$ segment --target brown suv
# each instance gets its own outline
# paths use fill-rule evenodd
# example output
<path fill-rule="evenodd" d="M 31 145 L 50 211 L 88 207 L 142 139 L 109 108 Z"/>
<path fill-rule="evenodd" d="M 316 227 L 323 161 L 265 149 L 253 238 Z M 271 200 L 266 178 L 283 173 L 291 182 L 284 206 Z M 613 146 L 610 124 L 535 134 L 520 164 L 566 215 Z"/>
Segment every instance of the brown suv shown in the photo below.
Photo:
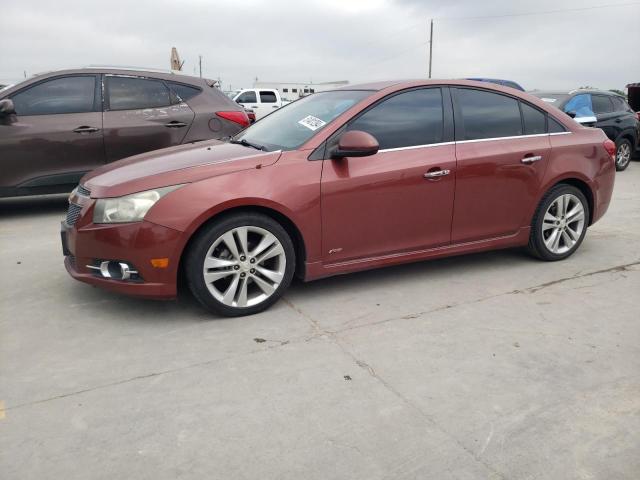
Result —
<path fill-rule="evenodd" d="M 113 68 L 83 68 L 42 74 L 0 91 L 0 197 L 71 191 L 85 173 L 106 163 L 148 151 L 196 141 L 220 138 L 236 134 L 250 123 L 244 110 L 205 79 L 175 74 Z"/>

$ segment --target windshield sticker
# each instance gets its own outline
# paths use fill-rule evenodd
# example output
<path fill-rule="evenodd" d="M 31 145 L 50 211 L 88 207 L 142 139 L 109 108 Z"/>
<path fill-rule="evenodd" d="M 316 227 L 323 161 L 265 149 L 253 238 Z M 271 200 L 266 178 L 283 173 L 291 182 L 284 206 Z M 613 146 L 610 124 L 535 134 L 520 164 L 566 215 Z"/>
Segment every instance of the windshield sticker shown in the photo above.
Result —
<path fill-rule="evenodd" d="M 308 116 L 297 122 L 298 123 L 313 131 L 314 131 L 326 125 L 326 122 L 318 118 L 311 115 Z"/>
<path fill-rule="evenodd" d="M 557 99 L 553 98 L 541 98 L 542 101 L 550 103 L 553 103 L 557 101 Z"/>

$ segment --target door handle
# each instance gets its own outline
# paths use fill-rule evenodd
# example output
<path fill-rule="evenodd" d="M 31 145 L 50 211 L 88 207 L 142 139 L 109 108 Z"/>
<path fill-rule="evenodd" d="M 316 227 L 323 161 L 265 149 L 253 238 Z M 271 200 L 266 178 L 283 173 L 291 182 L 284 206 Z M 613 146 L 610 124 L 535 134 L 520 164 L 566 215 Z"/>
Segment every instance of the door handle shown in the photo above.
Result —
<path fill-rule="evenodd" d="M 93 133 L 99 131 L 99 129 L 95 127 L 85 126 L 81 126 L 73 130 L 73 132 L 78 133 Z"/>
<path fill-rule="evenodd" d="M 622 119 L 618 118 L 614 121 L 617 123 L 621 123 L 622 121 Z"/>
<path fill-rule="evenodd" d="M 436 178 L 448 175 L 450 174 L 450 170 L 449 169 L 445 169 L 443 170 L 431 171 L 424 174 L 423 177 L 427 179 Z"/>
<path fill-rule="evenodd" d="M 279 108 L 277 105 L 276 106 L 272 106 L 272 108 L 276 109 Z"/>
<path fill-rule="evenodd" d="M 540 161 L 544 158 L 543 157 L 539 155 L 537 156 L 531 156 L 525 157 L 521 159 L 521 163 L 526 164 L 532 164 L 536 162 Z"/>
<path fill-rule="evenodd" d="M 165 123 L 165 127 L 172 128 L 181 128 L 187 126 L 187 124 L 182 122 L 176 121 L 172 121 L 166 124 Z"/>

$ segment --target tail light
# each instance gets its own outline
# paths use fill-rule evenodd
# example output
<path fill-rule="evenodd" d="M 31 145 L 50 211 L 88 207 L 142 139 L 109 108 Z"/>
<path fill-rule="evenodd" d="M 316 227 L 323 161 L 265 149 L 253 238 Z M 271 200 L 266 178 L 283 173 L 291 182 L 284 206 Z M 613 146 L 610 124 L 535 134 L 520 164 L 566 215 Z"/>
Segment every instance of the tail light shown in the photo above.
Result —
<path fill-rule="evenodd" d="M 603 145 L 605 149 L 612 159 L 615 160 L 616 149 L 616 145 L 615 144 L 612 140 L 608 139 L 603 142 Z"/>
<path fill-rule="evenodd" d="M 250 123 L 247 114 L 243 111 L 220 111 L 215 114 L 224 119 L 231 121 L 240 125 L 243 127 L 247 127 Z"/>

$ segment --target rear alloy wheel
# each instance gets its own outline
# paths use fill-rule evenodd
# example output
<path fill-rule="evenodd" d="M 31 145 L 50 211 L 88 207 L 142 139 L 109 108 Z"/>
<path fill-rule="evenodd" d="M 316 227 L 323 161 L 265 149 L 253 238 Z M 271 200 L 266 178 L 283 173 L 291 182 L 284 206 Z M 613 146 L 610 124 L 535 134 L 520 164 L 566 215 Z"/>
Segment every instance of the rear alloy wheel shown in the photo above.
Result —
<path fill-rule="evenodd" d="M 192 293 L 204 306 L 215 313 L 227 316 L 235 316 L 252 314 L 263 310 L 274 304 L 290 283 L 294 272 L 295 256 L 293 245 L 288 235 L 281 225 L 269 217 L 259 214 L 241 214 L 228 217 L 218 224 L 213 224 L 198 235 L 188 253 L 186 263 L 186 273 Z"/>
<path fill-rule="evenodd" d="M 625 138 L 620 138 L 616 143 L 616 155 L 615 159 L 616 163 L 616 171 L 623 171 L 628 167 L 632 157 L 632 146 L 630 141 Z"/>
<path fill-rule="evenodd" d="M 580 190 L 570 185 L 561 184 L 551 189 L 542 200 L 534 217 L 528 250 L 538 258 L 549 261 L 560 260 L 566 258 L 575 252 L 583 240 L 588 226 L 589 212 L 588 202 Z"/>

